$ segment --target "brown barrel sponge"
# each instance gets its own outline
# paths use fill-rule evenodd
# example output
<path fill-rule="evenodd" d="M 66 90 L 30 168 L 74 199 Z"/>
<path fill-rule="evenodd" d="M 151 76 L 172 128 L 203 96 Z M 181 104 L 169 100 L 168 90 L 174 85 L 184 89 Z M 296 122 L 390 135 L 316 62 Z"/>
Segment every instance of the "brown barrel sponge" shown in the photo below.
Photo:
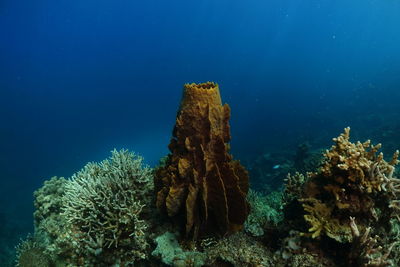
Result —
<path fill-rule="evenodd" d="M 155 175 L 155 184 L 157 192 L 157 207 L 171 217 L 180 219 L 185 227 L 186 235 L 195 239 L 200 236 L 213 235 L 224 235 L 240 230 L 249 212 L 249 206 L 246 200 L 249 184 L 248 173 L 242 165 L 229 154 L 230 129 L 229 125 L 230 109 L 227 104 L 222 105 L 218 84 L 211 82 L 197 84 L 185 84 L 182 98 L 169 148 L 171 152 L 165 164 L 157 169 Z"/>

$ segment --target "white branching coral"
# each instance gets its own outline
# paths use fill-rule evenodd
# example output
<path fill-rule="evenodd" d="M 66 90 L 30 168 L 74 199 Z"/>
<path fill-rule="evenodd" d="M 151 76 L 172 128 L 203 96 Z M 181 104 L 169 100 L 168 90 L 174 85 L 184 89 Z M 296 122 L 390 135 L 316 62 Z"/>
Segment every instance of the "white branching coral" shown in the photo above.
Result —
<path fill-rule="evenodd" d="M 62 215 L 66 218 L 68 230 L 65 238 L 73 247 L 71 256 L 77 264 L 94 264 L 97 256 L 101 254 L 103 259 L 107 259 L 110 264 L 121 263 L 128 264 L 145 257 L 148 244 L 146 238 L 145 231 L 148 226 L 143 217 L 143 213 L 149 201 L 147 197 L 152 187 L 152 179 L 151 168 L 143 167 L 142 158 L 126 150 L 114 150 L 110 158 L 99 163 L 89 163 L 80 171 L 72 176 L 70 181 L 66 184 L 63 198 L 64 206 Z"/>

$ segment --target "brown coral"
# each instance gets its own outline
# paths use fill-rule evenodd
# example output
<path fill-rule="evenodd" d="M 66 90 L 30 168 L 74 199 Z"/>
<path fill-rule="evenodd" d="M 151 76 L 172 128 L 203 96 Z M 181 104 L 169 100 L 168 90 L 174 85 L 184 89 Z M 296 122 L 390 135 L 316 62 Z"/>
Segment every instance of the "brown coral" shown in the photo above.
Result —
<path fill-rule="evenodd" d="M 211 82 L 198 84 L 185 84 L 181 103 L 169 148 L 171 152 L 165 165 L 156 170 L 155 183 L 157 191 L 157 207 L 165 212 L 171 217 L 182 215 L 185 219 L 186 234 L 195 238 L 200 235 L 217 233 L 224 234 L 236 231 L 241 228 L 248 214 L 248 204 L 245 199 L 248 189 L 248 173 L 238 161 L 234 161 L 229 153 L 230 129 L 229 125 L 230 109 L 227 104 L 222 105 L 218 85 Z"/>
<path fill-rule="evenodd" d="M 332 139 L 335 143 L 324 155 L 325 161 L 321 168 L 318 172 L 308 174 L 309 178 L 303 193 L 303 207 L 306 214 L 304 218 L 312 226 L 309 230 L 314 238 L 324 234 L 340 242 L 348 242 L 352 240 L 349 218 L 356 217 L 359 221 L 359 226 L 362 230 L 375 225 L 388 224 L 388 218 L 393 215 L 399 189 L 399 179 L 393 177 L 394 167 L 398 162 L 398 151 L 394 154 L 390 162 L 386 162 L 383 158 L 383 154 L 377 152 L 381 146 L 380 144 L 373 146 L 369 140 L 363 143 L 359 142 L 354 143 L 350 142 L 350 129 L 348 126 L 339 137 Z"/>
<path fill-rule="evenodd" d="M 340 242 L 348 242 L 351 238 L 351 234 L 350 227 L 346 227 L 349 225 L 342 225 L 338 219 L 332 216 L 332 208 L 323 203 L 319 200 L 312 198 L 307 199 L 302 199 L 304 210 L 309 213 L 304 216 L 305 220 L 313 226 L 309 230 L 313 239 L 321 235 L 321 233 L 324 233 L 331 238 L 336 240 Z"/>

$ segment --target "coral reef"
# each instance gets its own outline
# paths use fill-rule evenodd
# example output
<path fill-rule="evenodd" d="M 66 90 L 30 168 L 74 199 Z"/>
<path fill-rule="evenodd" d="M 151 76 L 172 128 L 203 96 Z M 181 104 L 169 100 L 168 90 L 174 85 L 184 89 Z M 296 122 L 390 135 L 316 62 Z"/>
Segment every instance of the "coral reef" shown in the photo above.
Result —
<path fill-rule="evenodd" d="M 228 263 L 232 266 L 242 267 L 249 266 L 273 266 L 273 256 L 269 249 L 261 243 L 253 239 L 244 233 L 240 232 L 228 237 L 223 238 L 213 245 L 205 249 L 205 253 L 207 256 L 206 262 L 208 266 L 226 266 L 222 263 Z"/>
<path fill-rule="evenodd" d="M 283 264 L 277 266 L 304 267 L 332 267 L 336 266 L 333 262 L 328 259 L 324 258 L 322 258 L 318 255 L 316 254 L 312 254 L 305 252 L 304 253 L 292 255 L 294 256 L 290 258 Z"/>
<path fill-rule="evenodd" d="M 153 256 L 159 257 L 164 264 L 171 266 L 180 267 L 191 266 L 195 267 L 199 267 L 204 265 L 205 258 L 205 254 L 197 251 L 184 251 L 178 242 L 177 238 L 177 234 L 172 233 L 168 231 L 154 239 L 157 244 L 157 246 L 152 253 Z"/>
<path fill-rule="evenodd" d="M 309 198 L 305 199 L 302 199 L 304 209 L 307 213 L 303 218 L 313 226 L 308 231 L 312 233 L 311 236 L 313 238 L 319 237 L 323 233 L 335 240 L 341 242 L 351 242 L 351 233 L 349 225 L 343 223 L 337 218 L 333 214 L 333 208 L 323 203 L 319 200 L 314 198 Z"/>
<path fill-rule="evenodd" d="M 134 155 L 126 150 L 118 151 L 114 150 L 110 159 L 99 163 L 89 163 L 80 171 L 72 176 L 71 180 L 66 185 L 66 191 L 63 199 L 63 215 L 68 220 L 67 235 L 73 245 L 74 254 L 71 256 L 80 264 L 95 264 L 88 259 L 97 259 L 101 254 L 112 263 L 130 263 L 145 258 L 148 245 L 145 232 L 148 225 L 143 219 L 143 210 L 148 202 L 146 197 L 151 189 L 151 172 L 149 168 L 142 166 L 142 158 Z"/>
<path fill-rule="evenodd" d="M 371 231 L 371 227 L 366 228 L 362 234 L 360 232 L 354 218 L 350 216 L 350 227 L 352 232 L 353 238 L 352 247 L 349 254 L 348 259 L 349 264 L 353 266 L 366 266 L 370 267 L 377 266 L 388 266 L 394 264 L 389 258 L 390 253 L 391 255 L 392 250 L 396 244 L 396 241 L 385 245 L 385 242 L 380 242 L 380 237 L 376 235 L 373 237 L 370 236 Z"/>
<path fill-rule="evenodd" d="M 183 218 L 186 235 L 195 239 L 208 234 L 225 234 L 235 232 L 242 228 L 248 214 L 248 204 L 246 200 L 246 196 L 248 189 L 248 174 L 238 161 L 234 161 L 229 153 L 230 130 L 229 125 L 230 109 L 227 104 L 222 105 L 218 85 L 211 82 L 199 84 L 185 84 L 184 90 L 173 133 L 169 148 L 171 152 L 164 167 L 159 168 L 155 175 L 155 184 L 157 192 L 157 207 L 167 213 L 169 217 Z"/>
<path fill-rule="evenodd" d="M 52 220 L 52 217 L 57 215 L 61 213 L 61 207 L 63 206 L 62 197 L 65 191 L 65 185 L 67 182 L 66 178 L 54 176 L 49 180 L 45 181 L 43 186 L 39 189 L 34 192 L 34 204 L 35 208 L 34 215 L 34 222 L 36 227 L 43 226 L 45 220 Z M 51 224 L 50 222 L 45 224 Z"/>
<path fill-rule="evenodd" d="M 285 184 L 284 185 L 283 203 L 289 203 L 294 200 L 298 199 L 302 197 L 304 184 L 305 184 L 307 180 L 307 176 L 304 175 L 298 172 L 295 172 L 295 174 L 292 174 L 288 173 L 286 178 L 284 180 Z"/>
<path fill-rule="evenodd" d="M 229 153 L 230 130 L 229 125 L 230 110 L 228 104 L 222 105 L 218 85 L 208 82 L 201 84 L 186 84 L 169 148 L 171 153 L 153 170 L 143 165 L 142 158 L 126 150 L 112 151 L 111 157 L 99 163 L 89 163 L 81 170 L 68 179 L 53 177 L 34 193 L 34 211 L 35 233 L 20 244 L 16 249 L 18 267 L 41 266 L 73 267 L 78 266 L 175 266 L 211 267 L 230 266 L 287 266 L 304 267 L 313 266 L 326 267 L 341 266 L 369 267 L 400 266 L 400 179 L 396 178 L 395 166 L 399 163 L 397 150 L 388 162 L 379 151 L 380 145 L 371 145 L 371 141 L 351 143 L 349 127 L 340 136 L 333 139 L 334 145 L 324 153 L 322 163 L 317 153 L 311 154 L 307 144 L 300 145 L 292 162 L 264 155 L 257 165 L 267 164 L 266 170 L 276 170 L 271 176 L 258 172 L 262 177 L 280 180 L 286 176 L 284 188 L 279 191 L 267 192 L 249 190 L 249 174 Z M 318 165 L 319 169 L 303 174 L 298 172 L 284 173 L 290 170 L 307 171 Z"/>
<path fill-rule="evenodd" d="M 45 253 L 43 246 L 35 241 L 31 236 L 28 236 L 26 240 L 23 241 L 17 246 L 16 251 L 17 251 L 16 264 L 17 267 L 51 267 L 51 259 Z"/>
<path fill-rule="evenodd" d="M 398 162 L 398 150 L 393 156 L 390 162 L 384 161 L 382 153 L 378 154 L 378 150 L 381 146 L 380 144 L 373 146 L 370 141 L 353 143 L 350 142 L 350 128 L 345 128 L 344 132 L 337 138 L 332 139 L 336 143 L 325 154 L 325 161 L 318 172 L 310 173 L 308 181 L 305 186 L 304 196 L 301 200 L 306 214 L 304 218 L 312 226 L 309 230 L 313 239 L 323 234 L 340 242 L 352 242 L 352 237 L 350 225 L 350 217 L 355 217 L 358 224 L 363 230 L 370 226 L 387 225 L 397 208 L 397 196 L 399 189 L 399 180 L 393 177 L 394 167 Z"/>
<path fill-rule="evenodd" d="M 381 145 L 371 145 L 371 141 L 351 143 L 350 138 L 350 128 L 345 128 L 344 132 L 338 137 L 333 139 L 335 144 L 324 153 L 324 162 L 318 170 L 304 175 L 298 173 L 287 176 L 284 196 L 285 226 L 301 231 L 301 246 L 307 249 L 308 253 L 315 253 L 326 259 L 331 258 L 337 265 L 350 266 L 391 266 L 398 261 L 392 252 L 399 239 L 398 231 L 396 227 L 399 215 L 399 198 L 400 180 L 394 176 L 399 154 L 397 150 L 389 161 L 385 161 L 382 153 L 378 153 Z M 304 222 L 297 219 L 303 213 Z M 290 218 L 285 215 L 291 213 L 296 215 Z M 308 232 L 304 231 L 307 226 Z"/>
<path fill-rule="evenodd" d="M 68 181 L 62 177 L 53 177 L 49 180 L 45 181 L 43 186 L 34 192 L 34 204 L 35 208 L 34 215 L 35 235 L 35 239 L 41 239 L 34 242 L 39 243 L 46 248 L 45 252 L 55 260 L 57 255 L 63 252 L 63 248 L 58 245 L 62 240 L 60 233 L 64 233 L 67 222 L 65 216 L 62 216 L 63 198 L 65 191 L 65 187 Z"/>
<path fill-rule="evenodd" d="M 291 230 L 286 238 L 283 239 L 281 248 L 280 249 L 277 254 L 281 256 L 283 260 L 287 260 L 291 258 L 295 255 L 299 254 L 304 251 L 302 251 L 300 236 L 300 233 L 297 231 Z"/>
<path fill-rule="evenodd" d="M 170 232 L 166 232 L 155 239 L 157 246 L 152 255 L 161 259 L 163 263 L 169 266 L 179 267 L 194 266 L 252 266 L 270 266 L 274 262 L 274 258 L 270 250 L 260 242 L 254 239 L 243 232 L 239 232 L 223 238 L 219 240 L 212 238 L 203 239 L 197 247 L 186 250 L 182 248 L 177 239 L 177 235 Z"/>
<path fill-rule="evenodd" d="M 150 216 L 151 197 L 153 189 L 151 169 L 142 165 L 142 158 L 126 150 L 114 150 L 110 158 L 99 163 L 89 163 L 81 170 L 68 179 L 54 177 L 50 180 L 45 182 L 43 187 L 35 192 L 35 232 L 34 241 L 46 249 L 42 252 L 49 257 L 52 263 L 57 263 L 61 266 L 111 266 L 116 264 L 123 266 L 131 265 L 147 257 L 149 248 L 147 228 L 150 226 L 147 220 Z"/>
<path fill-rule="evenodd" d="M 260 236 L 264 235 L 264 229 L 268 227 L 274 227 L 282 220 L 281 205 L 281 194 L 275 192 L 265 196 L 258 192 L 250 189 L 247 196 L 248 201 L 250 205 L 250 213 L 244 225 L 244 230 L 254 236 Z"/>

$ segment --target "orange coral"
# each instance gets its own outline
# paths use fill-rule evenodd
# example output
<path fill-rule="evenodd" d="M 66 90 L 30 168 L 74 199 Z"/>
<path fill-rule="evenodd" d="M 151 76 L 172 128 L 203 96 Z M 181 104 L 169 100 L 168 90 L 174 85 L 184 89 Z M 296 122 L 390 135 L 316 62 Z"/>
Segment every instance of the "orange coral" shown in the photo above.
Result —
<path fill-rule="evenodd" d="M 248 173 L 238 161 L 234 161 L 229 153 L 230 129 L 229 125 L 230 109 L 227 104 L 222 105 L 218 85 L 211 82 L 197 84 L 185 84 L 181 103 L 169 148 L 171 152 L 165 164 L 156 170 L 155 181 L 157 191 L 157 207 L 165 212 L 171 217 L 184 216 L 186 222 L 185 227 L 187 235 L 192 235 L 195 239 L 200 235 L 217 233 L 224 234 L 234 232 L 241 228 L 248 214 L 248 204 L 246 200 L 246 196 L 248 189 Z"/>

